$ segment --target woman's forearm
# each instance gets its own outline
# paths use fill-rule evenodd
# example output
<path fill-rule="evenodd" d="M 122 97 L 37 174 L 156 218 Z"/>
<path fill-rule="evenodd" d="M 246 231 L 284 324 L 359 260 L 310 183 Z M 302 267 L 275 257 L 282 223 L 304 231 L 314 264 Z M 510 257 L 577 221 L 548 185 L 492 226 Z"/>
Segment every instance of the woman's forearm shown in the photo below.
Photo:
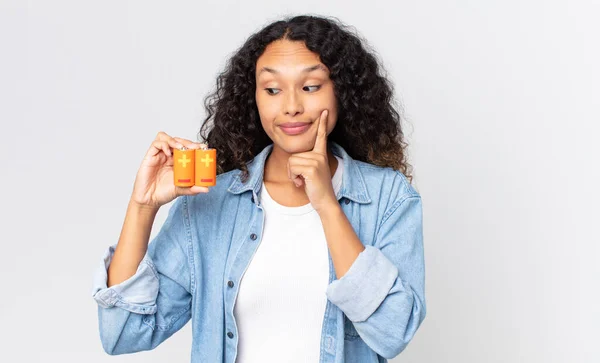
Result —
<path fill-rule="evenodd" d="M 113 257 L 108 269 L 107 287 L 123 282 L 135 274 L 140 263 L 146 253 L 153 224 L 158 208 L 145 207 L 130 201 L 127 210 L 126 215 L 118 243 L 115 249 Z"/>

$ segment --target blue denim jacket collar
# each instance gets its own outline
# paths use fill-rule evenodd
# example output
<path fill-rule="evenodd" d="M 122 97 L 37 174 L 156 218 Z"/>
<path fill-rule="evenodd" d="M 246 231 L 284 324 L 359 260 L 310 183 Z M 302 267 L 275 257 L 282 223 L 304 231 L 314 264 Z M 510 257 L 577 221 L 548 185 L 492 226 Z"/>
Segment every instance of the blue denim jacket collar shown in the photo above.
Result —
<path fill-rule="evenodd" d="M 354 159 L 338 144 L 330 140 L 328 144 L 333 154 L 343 159 L 344 174 L 341 187 L 336 196 L 339 201 L 342 196 L 357 203 L 370 203 L 371 199 L 368 193 L 363 176 Z M 230 193 L 238 194 L 252 189 L 254 195 L 259 195 L 263 180 L 263 175 L 265 162 L 273 147 L 272 143 L 267 146 L 247 164 L 249 173 L 249 177 L 246 183 L 242 183 L 240 177 L 241 171 L 234 177 L 232 182 L 228 189 Z"/>

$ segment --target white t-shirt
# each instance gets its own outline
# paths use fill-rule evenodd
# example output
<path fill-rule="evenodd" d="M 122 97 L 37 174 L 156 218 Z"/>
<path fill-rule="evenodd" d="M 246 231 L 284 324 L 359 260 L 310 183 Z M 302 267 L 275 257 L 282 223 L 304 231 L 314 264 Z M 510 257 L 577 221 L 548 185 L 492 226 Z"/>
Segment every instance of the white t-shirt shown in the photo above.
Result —
<path fill-rule="evenodd" d="M 239 341 L 236 363 L 255 363 L 274 362 L 276 358 L 284 356 L 287 363 L 319 361 L 322 326 L 327 299 L 325 291 L 329 283 L 329 271 L 328 248 L 320 218 L 310 203 L 297 207 L 289 207 L 279 204 L 272 199 L 263 183 L 260 201 L 265 213 L 265 221 L 262 239 L 247 269 L 243 274 L 234 308 L 234 314 L 239 333 Z M 343 160 L 337 156 L 338 165 L 331 181 L 336 195 L 341 185 L 343 170 Z"/>

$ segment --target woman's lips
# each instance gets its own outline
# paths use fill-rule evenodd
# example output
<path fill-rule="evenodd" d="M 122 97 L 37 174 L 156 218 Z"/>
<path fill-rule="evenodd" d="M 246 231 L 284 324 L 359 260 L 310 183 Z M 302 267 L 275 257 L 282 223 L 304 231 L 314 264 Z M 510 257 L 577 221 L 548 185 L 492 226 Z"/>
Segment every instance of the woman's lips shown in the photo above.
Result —
<path fill-rule="evenodd" d="M 295 135 L 300 134 L 304 132 L 308 129 L 309 129 L 311 124 L 307 123 L 299 126 L 291 126 L 293 127 L 280 125 L 281 130 L 286 134 L 289 135 Z"/>

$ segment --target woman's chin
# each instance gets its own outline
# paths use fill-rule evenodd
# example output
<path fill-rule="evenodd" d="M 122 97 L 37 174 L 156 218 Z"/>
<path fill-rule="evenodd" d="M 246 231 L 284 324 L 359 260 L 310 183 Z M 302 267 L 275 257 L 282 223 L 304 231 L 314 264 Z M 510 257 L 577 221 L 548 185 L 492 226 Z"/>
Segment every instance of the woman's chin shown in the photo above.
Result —
<path fill-rule="evenodd" d="M 312 150 L 312 145 L 305 140 L 293 140 L 295 141 L 283 140 L 285 141 L 280 141 L 275 145 L 287 153 L 292 154 L 300 153 L 310 151 Z"/>

